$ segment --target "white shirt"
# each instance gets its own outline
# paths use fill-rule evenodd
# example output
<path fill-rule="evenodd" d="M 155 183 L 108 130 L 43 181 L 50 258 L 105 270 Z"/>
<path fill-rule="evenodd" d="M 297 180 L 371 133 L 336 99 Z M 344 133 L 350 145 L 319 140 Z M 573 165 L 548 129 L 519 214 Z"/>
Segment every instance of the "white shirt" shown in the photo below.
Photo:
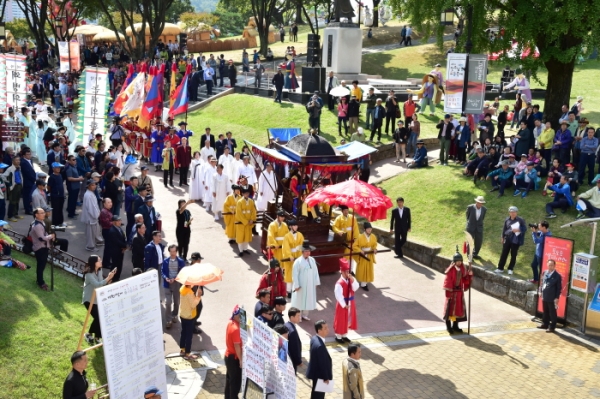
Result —
<path fill-rule="evenodd" d="M 481 215 L 481 208 L 477 208 L 476 206 L 476 219 L 479 220 Z"/>
<path fill-rule="evenodd" d="M 344 308 L 347 306 L 344 295 L 342 286 L 341 285 L 336 283 L 335 286 L 334 291 L 335 297 L 338 303 Z M 352 283 L 352 290 L 355 291 L 359 288 L 359 284 L 357 280 L 355 278 Z M 345 282 L 348 283 L 348 279 L 344 279 Z M 349 301 L 348 304 L 349 305 L 353 302 Z"/>
<path fill-rule="evenodd" d="M 159 263 L 157 264 L 162 265 L 163 261 L 163 254 L 161 248 L 159 244 L 154 244 L 157 252 Z"/>
<path fill-rule="evenodd" d="M 398 208 L 399 212 L 399 215 L 401 219 L 403 215 L 403 208 Z"/>

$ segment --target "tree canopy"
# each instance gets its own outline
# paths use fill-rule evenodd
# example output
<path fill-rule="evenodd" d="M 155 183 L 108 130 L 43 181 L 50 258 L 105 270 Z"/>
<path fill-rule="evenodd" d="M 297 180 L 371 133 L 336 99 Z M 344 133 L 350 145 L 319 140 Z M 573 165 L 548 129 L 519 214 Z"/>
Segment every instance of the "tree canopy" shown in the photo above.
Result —
<path fill-rule="evenodd" d="M 465 20 L 467 7 L 471 6 L 473 10 L 472 27 L 473 53 L 493 52 L 511 48 L 513 39 L 517 44 L 519 49 L 538 49 L 540 56 L 536 60 L 531 50 L 530 57 L 516 61 L 535 76 L 540 67 L 544 67 L 548 72 L 544 113 L 547 120 L 556 125 L 561 111 L 561 105 L 569 103 L 574 68 L 577 55 L 581 54 L 583 46 L 591 49 L 599 44 L 600 32 L 592 27 L 600 24 L 600 0 L 584 0 L 567 2 L 560 0 L 462 0 L 454 2 L 443 0 L 389 0 L 395 13 L 401 13 L 428 35 L 435 34 L 441 46 L 445 27 L 439 24 L 441 12 L 452 7 L 461 21 L 467 24 Z M 492 41 L 484 30 L 496 27 L 500 33 L 496 39 Z M 466 27 L 460 38 L 458 51 L 462 51 L 466 38 Z"/>

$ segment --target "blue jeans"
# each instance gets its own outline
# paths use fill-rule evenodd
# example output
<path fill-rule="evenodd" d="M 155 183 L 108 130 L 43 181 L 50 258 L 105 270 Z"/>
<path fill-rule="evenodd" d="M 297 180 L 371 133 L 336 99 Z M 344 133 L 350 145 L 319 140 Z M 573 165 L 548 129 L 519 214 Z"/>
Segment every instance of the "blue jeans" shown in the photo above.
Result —
<path fill-rule="evenodd" d="M 374 108 L 367 108 L 366 111 L 366 129 L 371 129 L 372 118 L 373 120 L 374 118 Z"/>
<path fill-rule="evenodd" d="M 578 173 L 579 185 L 583 184 L 584 177 L 586 168 L 587 166 L 588 172 L 588 182 L 590 185 L 594 177 L 595 161 L 595 154 L 593 153 L 590 154 L 581 152 L 580 156 L 579 169 Z"/>
<path fill-rule="evenodd" d="M 415 153 L 416 151 L 417 134 L 416 133 L 411 131 L 407 144 L 406 149 L 407 154 Z"/>
<path fill-rule="evenodd" d="M 277 87 L 276 90 L 276 95 L 275 102 L 277 102 L 281 103 L 282 91 L 283 87 Z"/>
<path fill-rule="evenodd" d="M 536 255 L 534 255 L 534 257 L 531 263 L 531 265 L 533 276 L 533 280 L 535 281 L 539 281 L 539 272 L 540 258 Z"/>

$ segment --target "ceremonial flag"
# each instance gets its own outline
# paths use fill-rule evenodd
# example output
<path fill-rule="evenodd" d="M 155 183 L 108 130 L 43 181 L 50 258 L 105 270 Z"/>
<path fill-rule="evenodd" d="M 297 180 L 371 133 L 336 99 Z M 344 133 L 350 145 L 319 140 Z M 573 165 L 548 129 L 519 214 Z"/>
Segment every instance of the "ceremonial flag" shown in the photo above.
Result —
<path fill-rule="evenodd" d="M 136 73 L 135 72 L 134 65 L 130 63 L 128 67 L 128 73 L 126 77 L 125 81 L 121 89 L 121 93 L 122 92 L 127 88 L 134 78 L 134 77 Z"/>
<path fill-rule="evenodd" d="M 140 117 L 138 121 L 138 126 L 145 128 L 150 127 L 150 122 L 156 114 L 156 112 L 159 108 L 159 79 L 155 76 L 151 76 L 152 80 L 143 105 L 141 110 Z M 156 73 L 156 69 L 151 67 L 151 74 L 152 72 Z"/>
<path fill-rule="evenodd" d="M 128 74 L 123 85 L 121 90 L 119 94 L 117 95 L 113 104 L 113 109 L 116 114 L 120 115 L 122 111 L 124 105 L 133 93 L 133 87 L 131 83 L 134 77 L 134 68 L 132 64 L 130 64 L 128 70 Z"/>
<path fill-rule="evenodd" d="M 177 88 L 176 83 L 176 76 L 178 72 L 177 63 L 173 61 L 171 70 L 170 91 L 169 96 L 170 102 L 169 107 L 172 108 L 174 103 L 174 94 Z"/>
<path fill-rule="evenodd" d="M 189 101 L 188 92 L 188 82 L 192 66 L 188 65 L 185 75 L 180 84 L 177 88 L 175 92 L 171 96 L 171 106 L 169 112 L 169 116 L 172 117 L 187 112 L 188 108 Z"/>
<path fill-rule="evenodd" d="M 162 110 L 164 106 L 164 76 L 166 65 L 162 64 L 159 69 L 156 77 L 158 86 L 158 104 L 157 109 L 152 117 L 161 116 L 162 114 Z"/>
<path fill-rule="evenodd" d="M 129 96 L 120 113 L 120 116 L 126 116 L 132 119 L 140 115 L 141 109 L 144 102 L 144 97 L 145 73 L 139 73 L 130 85 L 131 90 L 131 94 Z"/>

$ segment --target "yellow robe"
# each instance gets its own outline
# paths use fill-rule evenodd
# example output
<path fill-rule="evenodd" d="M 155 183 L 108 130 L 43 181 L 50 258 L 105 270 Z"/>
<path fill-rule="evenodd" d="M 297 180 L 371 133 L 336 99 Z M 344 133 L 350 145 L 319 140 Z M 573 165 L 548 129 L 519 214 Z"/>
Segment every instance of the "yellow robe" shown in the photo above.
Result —
<path fill-rule="evenodd" d="M 363 251 L 369 260 L 365 259 L 361 256 L 357 256 L 356 277 L 357 281 L 364 283 L 370 283 L 374 281 L 374 264 L 376 263 L 375 254 L 371 252 L 377 249 L 377 237 L 372 233 L 367 239 L 367 235 L 364 233 L 359 235 L 358 239 L 354 242 L 354 252 L 358 252 Z"/>
<path fill-rule="evenodd" d="M 232 194 L 228 195 L 224 203 L 222 211 L 225 223 L 225 233 L 227 237 L 231 240 L 236 238 L 235 227 L 235 215 L 236 207 L 239 195 Z M 226 213 L 230 213 L 229 215 Z"/>
<path fill-rule="evenodd" d="M 302 246 L 304 239 L 303 233 L 298 232 L 294 235 L 290 230 L 285 236 L 283 242 L 282 255 L 282 259 L 287 259 L 293 257 L 294 260 L 300 257 L 302 253 Z M 293 261 L 287 261 L 281 263 L 282 270 L 284 271 L 284 281 L 287 283 L 292 283 Z"/>
<path fill-rule="evenodd" d="M 253 200 L 242 197 L 237 201 L 236 208 L 235 217 L 236 243 L 248 243 L 252 241 L 252 225 L 251 221 L 256 221 L 256 208 Z"/>
<path fill-rule="evenodd" d="M 335 233 L 338 234 L 342 232 L 346 232 L 346 239 L 348 246 L 353 247 L 352 241 L 356 241 L 360 233 L 358 227 L 356 219 L 354 216 L 349 214 L 346 218 L 343 214 L 338 216 L 335 220 L 332 228 Z M 348 248 L 346 248 L 345 253 L 348 254 L 352 251 Z M 356 261 L 358 260 L 356 256 L 352 257 Z"/>
<path fill-rule="evenodd" d="M 283 259 L 282 254 L 282 247 L 285 235 L 289 232 L 288 225 L 284 222 L 279 225 L 278 221 L 274 221 L 269 224 L 268 228 L 267 245 L 269 247 L 276 247 L 271 249 L 273 253 L 273 257 L 278 260 Z"/>

